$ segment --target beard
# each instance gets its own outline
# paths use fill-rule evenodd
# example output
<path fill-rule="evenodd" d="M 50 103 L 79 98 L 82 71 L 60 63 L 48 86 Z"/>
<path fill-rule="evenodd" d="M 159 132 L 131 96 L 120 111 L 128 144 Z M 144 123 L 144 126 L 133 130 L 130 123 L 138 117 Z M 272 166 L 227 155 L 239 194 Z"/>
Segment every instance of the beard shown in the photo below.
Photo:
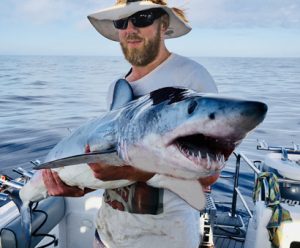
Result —
<path fill-rule="evenodd" d="M 134 33 L 133 34 L 129 34 L 125 39 L 125 41 L 130 40 L 134 40 L 143 41 L 143 45 L 139 48 L 129 48 L 126 43 L 127 42 L 122 41 L 120 42 L 123 53 L 126 59 L 131 65 L 136 66 L 145 66 L 152 62 L 157 56 L 159 52 L 160 42 L 161 38 L 160 33 L 160 28 L 158 28 L 157 32 L 153 38 L 149 39 L 145 39 Z"/>

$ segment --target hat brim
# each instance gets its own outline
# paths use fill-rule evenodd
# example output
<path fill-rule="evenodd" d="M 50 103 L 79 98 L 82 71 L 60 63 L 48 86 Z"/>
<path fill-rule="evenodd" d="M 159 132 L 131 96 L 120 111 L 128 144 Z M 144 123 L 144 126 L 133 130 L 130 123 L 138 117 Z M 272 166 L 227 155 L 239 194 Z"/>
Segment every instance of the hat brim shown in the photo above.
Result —
<path fill-rule="evenodd" d="M 100 34 L 109 39 L 115 41 L 119 41 L 118 30 L 114 27 L 113 20 L 116 20 L 128 17 L 139 11 L 145 10 L 153 8 L 159 8 L 163 9 L 168 13 L 169 17 L 169 26 L 165 33 L 165 38 L 175 38 L 187 34 L 192 28 L 183 20 L 170 8 L 166 6 L 155 4 L 150 1 L 140 1 L 138 2 L 134 2 L 127 4 L 121 4 L 113 6 L 113 7 L 101 10 L 88 16 L 88 18 L 91 23 Z"/>

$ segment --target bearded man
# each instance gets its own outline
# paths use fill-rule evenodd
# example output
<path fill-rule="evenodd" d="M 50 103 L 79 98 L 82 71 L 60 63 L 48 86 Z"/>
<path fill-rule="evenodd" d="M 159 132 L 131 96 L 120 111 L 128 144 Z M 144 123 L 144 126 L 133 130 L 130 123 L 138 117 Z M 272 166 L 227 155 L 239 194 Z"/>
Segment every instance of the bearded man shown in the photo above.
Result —
<path fill-rule="evenodd" d="M 99 33 L 108 39 L 119 42 L 126 60 L 132 65 L 128 73 L 123 76 L 130 84 L 136 97 L 141 96 L 159 88 L 171 86 L 190 88 L 199 92 L 217 92 L 216 86 L 212 78 L 205 68 L 194 61 L 171 52 L 166 48 L 165 39 L 178 37 L 187 34 L 191 29 L 182 10 L 169 7 L 164 0 L 118 0 L 114 6 L 97 12 L 88 16 L 89 20 Z M 103 202 L 96 221 L 97 229 L 95 247 L 164 247 L 181 248 L 185 247 L 194 248 L 199 247 L 200 242 L 199 225 L 199 212 L 171 191 L 150 187 L 145 182 L 151 178 L 154 174 L 136 169 L 127 164 L 121 167 L 115 167 L 105 164 L 90 164 L 96 178 L 103 180 L 112 180 L 127 179 L 138 182 L 127 187 L 105 190 L 103 198 Z M 87 193 L 89 189 L 82 190 L 64 185 L 57 175 L 49 170 L 44 170 L 43 175 L 44 181 L 50 195 L 79 196 Z M 219 177 L 215 175 L 198 181 L 205 186 L 210 185 Z M 111 105 L 115 81 L 111 86 L 108 93 L 108 105 Z"/>

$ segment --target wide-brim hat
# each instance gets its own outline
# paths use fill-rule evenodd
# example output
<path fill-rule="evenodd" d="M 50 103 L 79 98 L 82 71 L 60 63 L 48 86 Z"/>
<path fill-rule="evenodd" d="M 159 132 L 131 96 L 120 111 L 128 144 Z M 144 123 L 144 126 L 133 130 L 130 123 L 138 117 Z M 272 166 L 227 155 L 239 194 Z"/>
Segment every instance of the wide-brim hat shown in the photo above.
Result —
<path fill-rule="evenodd" d="M 184 17 L 179 15 L 175 8 L 168 7 L 164 1 L 159 1 L 165 4 L 156 4 L 149 0 L 128 0 L 126 1 L 119 1 L 112 7 L 100 10 L 95 13 L 88 15 L 88 18 L 91 23 L 100 34 L 109 39 L 115 41 L 119 41 L 118 30 L 114 27 L 113 20 L 117 20 L 129 17 L 137 12 L 149 9 L 156 8 L 160 8 L 166 11 L 169 16 L 169 26 L 165 33 L 165 38 L 173 38 L 181 36 L 187 34 L 191 29 Z"/>

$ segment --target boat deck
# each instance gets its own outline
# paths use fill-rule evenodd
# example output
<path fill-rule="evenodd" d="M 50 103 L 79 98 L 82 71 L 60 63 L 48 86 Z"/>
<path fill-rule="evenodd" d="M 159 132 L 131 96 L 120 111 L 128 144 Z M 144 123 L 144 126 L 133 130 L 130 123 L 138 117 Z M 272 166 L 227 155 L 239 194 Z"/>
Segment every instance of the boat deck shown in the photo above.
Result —
<path fill-rule="evenodd" d="M 246 233 L 247 226 L 249 221 L 249 217 L 242 217 L 239 215 L 232 217 L 229 212 L 217 209 L 212 197 L 208 194 L 206 194 L 206 198 L 207 202 L 206 208 L 201 212 L 201 216 L 204 220 L 204 224 L 203 239 L 202 243 L 201 248 L 207 247 L 222 248 L 243 248 L 244 244 Z"/>
<path fill-rule="evenodd" d="M 231 238 L 218 237 L 214 238 L 214 247 L 217 248 L 242 248 L 244 243 L 244 241 L 239 241 L 235 240 L 232 238 Z"/>
<path fill-rule="evenodd" d="M 242 248 L 244 243 L 246 232 L 246 228 L 245 219 L 242 219 L 239 215 L 236 217 L 232 218 L 229 214 L 230 213 L 217 213 L 216 219 L 213 230 L 213 234 L 214 238 L 213 239 L 215 248 Z"/>

